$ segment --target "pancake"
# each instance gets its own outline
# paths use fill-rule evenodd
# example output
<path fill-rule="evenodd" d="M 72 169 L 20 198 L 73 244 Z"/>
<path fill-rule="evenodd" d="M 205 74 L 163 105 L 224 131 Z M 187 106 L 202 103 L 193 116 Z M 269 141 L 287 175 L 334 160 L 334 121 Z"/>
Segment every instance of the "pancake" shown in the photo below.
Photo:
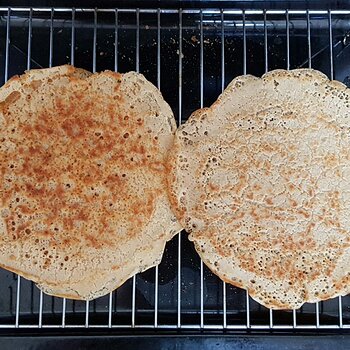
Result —
<path fill-rule="evenodd" d="M 169 158 L 169 193 L 173 207 L 179 220 L 190 234 L 189 239 L 193 241 L 197 251 L 207 266 L 224 281 L 247 290 L 253 299 L 271 309 L 296 309 L 306 302 L 314 302 L 348 294 L 350 289 L 350 90 L 340 82 L 330 81 L 320 72 L 308 68 L 290 71 L 278 70 L 267 73 L 261 79 L 248 75 L 235 78 L 211 107 L 198 110 L 177 130 L 174 145 Z"/>
<path fill-rule="evenodd" d="M 75 299 L 90 300 L 106 294 L 118 287 L 134 274 L 154 266 L 160 262 L 166 242 L 181 229 L 171 210 L 166 190 L 165 158 L 173 142 L 176 124 L 171 110 L 157 89 L 140 74 L 133 72 L 123 74 L 107 71 L 95 74 L 69 66 L 61 66 L 48 69 L 32 70 L 11 79 L 0 89 L 0 157 L 1 174 L 0 187 L 0 266 L 36 282 L 41 289 L 48 294 Z"/>

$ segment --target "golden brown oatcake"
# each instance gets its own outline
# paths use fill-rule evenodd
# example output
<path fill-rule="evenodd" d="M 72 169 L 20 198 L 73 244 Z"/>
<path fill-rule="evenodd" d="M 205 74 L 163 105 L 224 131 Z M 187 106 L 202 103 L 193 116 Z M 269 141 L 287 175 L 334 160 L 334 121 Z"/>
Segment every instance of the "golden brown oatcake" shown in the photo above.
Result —
<path fill-rule="evenodd" d="M 0 165 L 1 169 L 0 192 L 0 266 L 17 273 L 36 282 L 42 290 L 49 294 L 77 299 L 92 299 L 108 293 L 119 286 L 132 275 L 159 263 L 165 242 L 181 229 L 170 209 L 165 187 L 164 159 L 172 143 L 176 126 L 172 112 L 157 89 L 141 75 L 133 72 L 120 74 L 108 71 L 94 74 L 68 66 L 30 71 L 19 77 L 14 77 L 0 89 Z"/>
<path fill-rule="evenodd" d="M 337 81 L 330 81 L 321 73 L 310 69 L 289 71 L 278 70 L 265 74 L 261 79 L 251 76 L 244 76 L 235 78 L 211 108 L 196 111 L 185 124 L 177 130 L 174 147 L 169 158 L 170 167 L 169 182 L 171 201 L 180 221 L 190 233 L 190 237 L 201 257 L 210 269 L 226 282 L 247 289 L 250 295 L 261 304 L 274 309 L 296 309 L 306 302 L 314 302 L 349 293 L 350 285 L 350 90 Z"/>

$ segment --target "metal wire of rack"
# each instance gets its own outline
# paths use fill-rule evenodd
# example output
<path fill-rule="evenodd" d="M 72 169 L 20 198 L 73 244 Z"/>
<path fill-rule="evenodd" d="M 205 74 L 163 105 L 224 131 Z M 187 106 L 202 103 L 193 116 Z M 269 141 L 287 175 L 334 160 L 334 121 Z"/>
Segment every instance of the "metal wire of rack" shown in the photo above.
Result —
<path fill-rule="evenodd" d="M 67 63 L 77 64 L 83 53 L 77 52 L 78 33 L 89 30 L 91 50 L 84 53 L 92 72 L 106 68 L 123 71 L 127 66 L 128 46 L 133 45 L 133 58 L 128 69 L 144 72 L 141 60 L 141 49 L 147 48 L 146 31 L 152 30 L 154 51 L 152 57 L 153 72 L 147 71 L 159 89 L 163 91 L 171 84 L 175 86 L 168 94 L 179 124 L 185 121 L 192 106 L 186 106 L 187 96 L 190 90 L 199 108 L 213 101 L 235 75 L 250 73 L 252 62 L 256 61 L 260 74 L 277 67 L 288 69 L 298 66 L 315 67 L 325 70 L 330 78 L 343 78 L 344 69 L 338 69 L 334 57 L 336 50 L 336 58 L 350 54 L 349 47 L 350 11 L 334 10 L 286 10 L 162 9 L 94 9 L 72 8 L 22 8 L 0 7 L 0 29 L 4 35 L 2 46 L 3 81 L 24 69 Z M 213 276 L 198 257 L 190 258 L 193 274 L 183 273 L 190 270 L 184 262 L 193 252 L 183 232 L 170 242 L 161 265 L 147 272 L 149 284 L 136 275 L 123 286 L 125 293 L 112 292 L 100 302 L 78 302 L 46 296 L 23 278 L 1 270 L 0 328 L 121 328 L 243 330 L 266 329 L 350 329 L 350 297 L 339 297 L 330 301 L 307 305 L 300 310 L 288 312 L 267 310 L 252 300 L 246 292 L 227 285 Z M 39 63 L 40 53 L 33 59 L 33 40 L 40 27 L 48 34 L 48 42 L 46 46 L 48 61 Z M 100 30 L 110 30 L 110 35 L 106 50 L 111 61 L 108 67 L 98 66 L 99 56 L 106 56 L 99 46 Z M 64 30 L 66 34 L 60 41 L 59 45 L 68 43 L 68 55 L 55 61 L 55 38 Z M 293 59 L 291 54 L 296 48 L 294 41 L 300 35 L 304 41 L 305 60 Z M 258 36 L 260 56 L 252 57 L 249 39 Z M 165 284 L 160 270 L 170 264 L 175 275 Z M 215 59 L 210 62 L 216 73 L 208 78 L 205 71 L 211 69 L 205 63 L 213 49 L 216 53 Z M 197 66 L 194 70 L 195 79 L 189 90 L 187 72 L 192 68 L 190 61 Z M 236 49 L 235 58 L 241 62 L 236 72 L 232 72 L 232 52 Z M 169 77 L 164 65 L 169 65 L 176 73 Z M 276 38 L 282 38 L 284 48 L 276 48 L 279 44 Z M 171 45 L 173 49 L 172 57 L 165 55 Z M 196 50 L 193 56 L 187 55 L 185 50 Z M 140 295 L 148 301 L 139 306 Z M 162 283 L 171 291 L 160 290 Z M 214 86 L 206 83 L 207 79 L 215 81 Z M 19 54 L 23 55 L 22 63 L 18 63 Z M 273 64 L 276 55 L 282 60 Z M 140 16 L 148 16 L 144 24 Z M 205 41 L 208 36 L 215 39 L 210 42 Z M 193 290 L 188 298 L 187 287 Z M 135 43 L 130 44 L 130 32 Z M 88 20 L 82 19 L 79 15 L 88 16 Z M 318 47 L 313 51 L 313 40 Z M 215 293 L 215 302 L 209 302 Z M 50 308 L 44 303 L 50 299 Z M 167 297 L 175 302 L 166 303 Z M 128 43 L 121 44 L 122 39 Z"/>

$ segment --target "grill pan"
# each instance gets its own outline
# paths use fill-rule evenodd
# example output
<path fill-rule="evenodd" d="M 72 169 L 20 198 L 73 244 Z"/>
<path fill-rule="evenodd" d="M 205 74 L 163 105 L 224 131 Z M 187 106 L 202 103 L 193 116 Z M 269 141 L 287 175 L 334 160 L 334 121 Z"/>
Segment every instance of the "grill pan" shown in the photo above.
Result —
<path fill-rule="evenodd" d="M 161 90 L 166 101 L 171 105 L 178 123 L 182 124 L 195 109 L 210 105 L 233 78 L 242 74 L 262 75 L 269 70 L 280 68 L 287 69 L 310 67 L 320 70 L 330 78 L 342 81 L 350 87 L 350 10 L 343 8 L 274 8 L 245 9 L 234 7 L 156 7 L 139 8 L 129 7 L 88 8 L 74 7 L 0 7 L 0 79 L 1 85 L 12 76 L 21 73 L 26 69 L 46 67 L 68 63 L 94 72 L 108 69 L 123 72 L 134 70 L 142 73 Z M 89 331 L 112 334 L 152 335 L 173 333 L 179 335 L 200 333 L 200 335 L 265 332 L 276 335 L 282 332 L 287 334 L 320 333 L 346 334 L 350 328 L 350 295 L 314 304 L 306 304 L 298 311 L 271 311 L 252 300 L 245 291 L 222 282 L 205 267 L 183 231 L 168 243 L 160 265 L 132 278 L 116 291 L 106 296 L 90 302 L 75 301 L 48 296 L 39 291 L 33 283 L 5 270 L 0 270 L 0 332 L 4 335 L 32 334 L 41 335 L 53 332 L 64 334 Z"/>

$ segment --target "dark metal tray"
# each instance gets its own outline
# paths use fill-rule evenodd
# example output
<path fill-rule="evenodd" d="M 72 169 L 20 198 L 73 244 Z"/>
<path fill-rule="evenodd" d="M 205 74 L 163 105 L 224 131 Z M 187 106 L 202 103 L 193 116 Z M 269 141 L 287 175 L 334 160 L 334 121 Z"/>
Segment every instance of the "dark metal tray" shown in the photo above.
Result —
<path fill-rule="evenodd" d="M 341 9 L 329 10 L 324 8 L 308 10 L 265 9 L 245 10 L 234 8 L 217 9 L 173 8 L 111 8 L 99 9 L 30 7 L 16 8 L 0 7 L 0 82 L 2 83 L 13 75 L 22 73 L 25 69 L 51 66 L 68 63 L 93 71 L 108 69 L 124 72 L 131 70 L 139 71 L 160 88 L 167 102 L 171 105 L 178 123 L 184 122 L 193 111 L 202 106 L 209 106 L 235 76 L 247 73 L 259 76 L 268 70 L 280 68 L 314 67 L 332 78 L 350 84 L 350 11 Z M 2 333 L 21 334 L 29 331 L 35 334 L 47 334 L 42 330 L 65 329 L 70 332 L 80 330 L 126 331 L 136 335 L 147 329 L 153 334 L 160 332 L 195 330 L 207 335 L 213 330 L 226 333 L 239 332 L 267 331 L 273 334 L 278 332 L 325 331 L 347 332 L 350 328 L 350 296 L 313 304 L 307 304 L 297 311 L 271 311 L 254 302 L 245 291 L 223 283 L 202 264 L 186 234 L 183 232 L 168 243 L 161 265 L 136 276 L 110 295 L 88 303 L 51 297 L 43 294 L 30 282 L 4 270 L 0 270 L 0 329 Z"/>

